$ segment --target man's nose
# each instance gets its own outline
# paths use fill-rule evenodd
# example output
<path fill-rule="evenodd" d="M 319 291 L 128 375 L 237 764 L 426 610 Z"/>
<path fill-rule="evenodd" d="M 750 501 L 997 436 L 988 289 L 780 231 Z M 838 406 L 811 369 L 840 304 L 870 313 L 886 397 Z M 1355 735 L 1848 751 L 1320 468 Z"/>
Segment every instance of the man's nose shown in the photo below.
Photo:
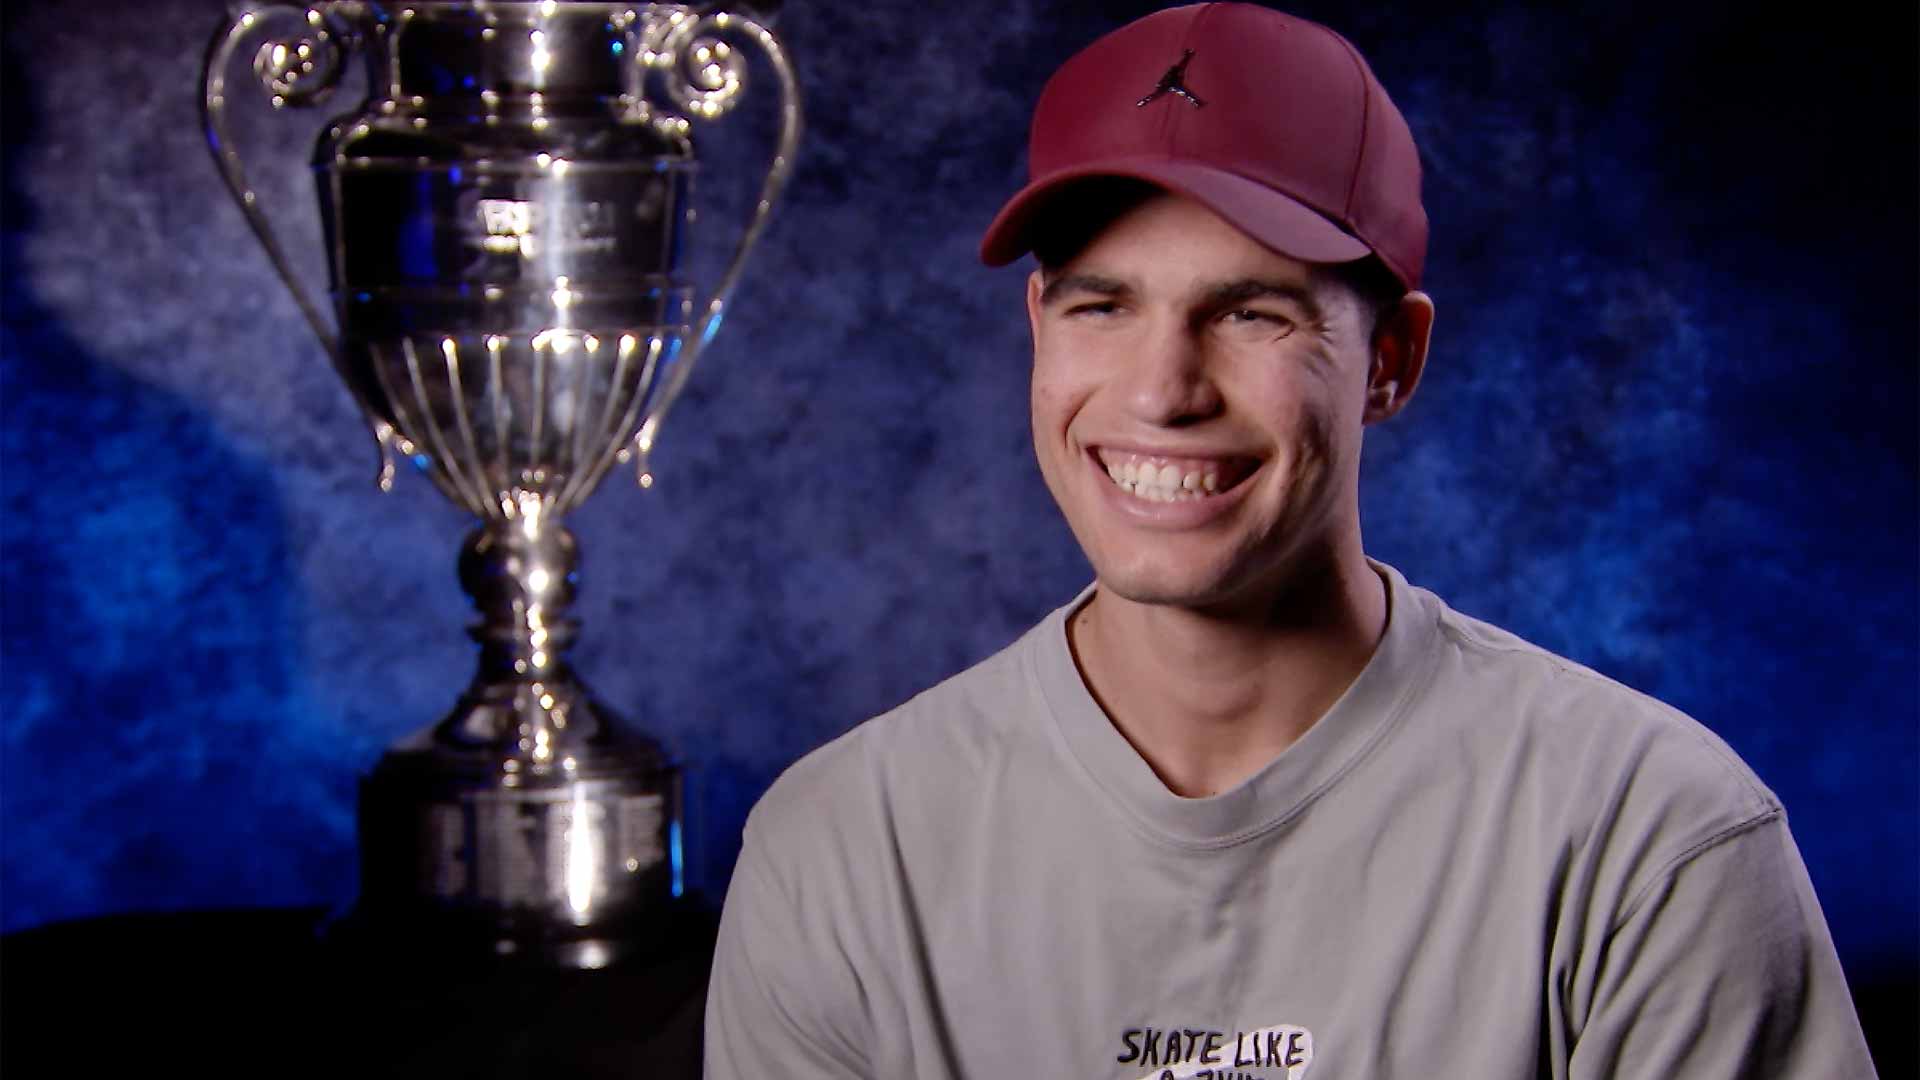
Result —
<path fill-rule="evenodd" d="M 1180 426 L 1209 418 L 1219 413 L 1223 403 L 1204 344 L 1191 328 L 1171 324 L 1145 337 L 1134 351 L 1127 373 L 1126 400 L 1131 412 L 1141 421 L 1157 426 Z"/>

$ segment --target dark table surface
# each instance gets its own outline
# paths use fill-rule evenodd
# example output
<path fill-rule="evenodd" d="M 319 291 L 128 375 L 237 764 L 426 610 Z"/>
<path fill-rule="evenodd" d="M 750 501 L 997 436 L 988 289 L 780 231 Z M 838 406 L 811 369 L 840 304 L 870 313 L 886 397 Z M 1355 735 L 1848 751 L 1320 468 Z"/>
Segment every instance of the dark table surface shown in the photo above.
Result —
<path fill-rule="evenodd" d="M 324 1076 L 438 1078 L 535 1077 L 698 1078 L 704 998 L 717 922 L 712 904 L 696 899 L 679 903 L 654 927 L 652 945 L 601 970 L 559 970 L 475 956 L 447 957 L 394 942 L 355 940 L 320 907 L 134 914 L 54 924 L 0 937 L 0 1073 L 8 1080 L 113 1076 Z M 1916 985 L 1912 964 L 1902 961 L 1878 973 L 1852 972 L 1853 993 L 1883 1080 L 1916 1077 Z"/>
<path fill-rule="evenodd" d="M 125 915 L 49 925 L 0 938 L 0 1070 L 10 1080 L 35 1077 L 343 1075 L 385 1077 L 697 1077 L 705 991 L 717 918 L 707 904 L 686 901 L 664 916 L 651 946 L 599 970 L 560 970 L 477 956 L 460 958 L 356 939 L 339 931 L 321 908 L 208 911 Z"/>

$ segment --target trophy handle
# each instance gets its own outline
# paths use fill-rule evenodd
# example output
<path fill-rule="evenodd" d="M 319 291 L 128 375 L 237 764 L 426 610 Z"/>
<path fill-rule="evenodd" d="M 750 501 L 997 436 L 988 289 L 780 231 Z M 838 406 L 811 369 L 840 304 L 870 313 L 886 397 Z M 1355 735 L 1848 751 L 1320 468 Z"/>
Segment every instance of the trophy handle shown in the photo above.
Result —
<path fill-rule="evenodd" d="M 265 38 L 255 55 L 252 66 L 274 107 L 316 105 L 341 81 L 344 50 L 358 44 L 351 27 L 335 19 L 331 3 L 309 7 L 267 2 L 240 7 L 229 25 L 217 32 L 209 48 L 204 71 L 203 117 L 210 150 L 229 190 L 253 232 L 369 424 L 380 457 L 376 483 L 383 492 L 391 489 L 394 474 L 393 441 L 396 433 L 363 396 L 347 370 L 340 340 L 295 275 L 250 183 L 227 121 L 226 75 L 241 47 L 256 36 Z M 281 20 L 298 20 L 301 30 L 285 35 L 267 34 L 268 25 Z"/>
<path fill-rule="evenodd" d="M 637 74 L 649 67 L 667 69 L 666 89 L 676 105 L 695 117 L 712 120 L 731 108 L 744 82 L 744 67 L 725 42 L 694 36 L 706 28 L 740 31 L 766 54 L 781 86 L 781 132 L 753 214 L 677 363 L 672 363 L 629 447 L 636 461 L 636 480 L 642 489 L 652 486 L 650 455 L 666 413 L 682 391 L 694 365 L 721 326 L 724 311 L 750 252 L 755 246 L 790 175 L 801 134 L 802 121 L 797 82 L 791 62 L 769 28 L 753 20 L 723 11 L 697 16 L 683 8 L 650 20 L 635 58 Z M 668 122 L 683 130 L 688 122 L 676 118 Z"/>

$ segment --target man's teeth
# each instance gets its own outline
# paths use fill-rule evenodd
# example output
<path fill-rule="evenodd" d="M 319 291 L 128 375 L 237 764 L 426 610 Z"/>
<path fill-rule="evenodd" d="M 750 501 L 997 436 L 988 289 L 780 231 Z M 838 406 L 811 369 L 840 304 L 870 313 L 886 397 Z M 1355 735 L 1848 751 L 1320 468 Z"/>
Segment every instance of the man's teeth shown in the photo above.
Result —
<path fill-rule="evenodd" d="M 1173 464 L 1158 466 L 1151 463 L 1128 462 L 1124 464 L 1107 464 L 1107 472 L 1115 484 L 1138 497 L 1157 502 L 1183 501 L 1203 498 L 1215 493 L 1219 486 L 1218 472 L 1211 469 L 1184 470 Z"/>

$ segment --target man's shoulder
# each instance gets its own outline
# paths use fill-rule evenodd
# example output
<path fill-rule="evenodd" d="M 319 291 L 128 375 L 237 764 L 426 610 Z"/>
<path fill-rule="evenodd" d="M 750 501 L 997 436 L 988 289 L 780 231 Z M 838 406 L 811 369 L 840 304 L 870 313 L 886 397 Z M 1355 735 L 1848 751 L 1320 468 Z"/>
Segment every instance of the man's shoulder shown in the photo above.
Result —
<path fill-rule="evenodd" d="M 1601 828 L 1608 822 L 1671 835 L 1676 831 L 1702 843 L 1782 813 L 1778 799 L 1722 737 L 1681 709 L 1501 628 L 1459 612 L 1435 600 L 1440 657 L 1430 690 L 1439 725 L 1451 736 L 1479 749 L 1477 759 L 1489 770 L 1519 770 L 1517 775 L 1552 787 L 1571 806 L 1584 806 Z"/>
<path fill-rule="evenodd" d="M 981 774 L 1046 738 L 1043 709 L 1030 672 L 1031 654 L 1053 620 L 1048 619 L 992 655 L 862 723 L 798 759 L 779 776 L 754 809 L 748 829 L 782 828 L 816 830 L 876 822 L 904 804 L 897 797 L 908 794 L 916 807 L 937 807 L 970 791 Z"/>

